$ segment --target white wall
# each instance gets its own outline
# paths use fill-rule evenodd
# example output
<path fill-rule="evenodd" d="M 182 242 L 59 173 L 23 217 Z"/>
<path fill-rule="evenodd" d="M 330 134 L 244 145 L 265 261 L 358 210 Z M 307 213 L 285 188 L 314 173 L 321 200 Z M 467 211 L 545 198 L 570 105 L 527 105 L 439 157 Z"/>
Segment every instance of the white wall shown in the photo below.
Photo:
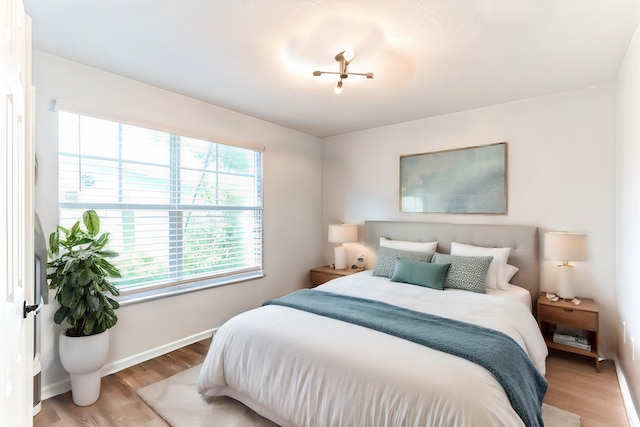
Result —
<path fill-rule="evenodd" d="M 39 160 L 39 179 L 36 191 L 36 207 L 47 235 L 57 226 L 57 115 L 52 109 L 53 100 L 59 98 L 101 108 L 118 111 L 128 117 L 197 132 L 219 142 L 243 142 L 266 147 L 264 154 L 264 265 L 266 278 L 123 307 L 117 313 L 120 321 L 111 331 L 110 355 L 107 364 L 112 370 L 124 366 L 140 357 L 169 349 L 218 326 L 233 315 L 259 305 L 265 300 L 307 285 L 309 268 L 322 262 L 322 233 L 320 228 L 322 207 L 321 190 L 321 143 L 319 139 L 244 115 L 72 62 L 38 51 L 33 52 L 33 78 L 37 91 L 37 107 L 36 150 Z M 61 366 L 57 354 L 57 336 L 61 328 L 52 323 L 55 302 L 43 309 L 42 377 L 44 398 L 69 389 L 68 376 Z"/>
<path fill-rule="evenodd" d="M 596 298 L 601 312 L 602 343 L 606 352 L 615 352 L 617 315 L 615 289 L 615 85 L 562 93 L 367 130 L 325 139 L 323 145 L 323 225 L 341 221 L 362 224 L 366 220 L 388 220 L 535 225 L 542 231 L 563 230 L 589 233 L 589 262 L 577 263 L 575 275 L 579 295 Z M 409 154 L 478 145 L 503 141 L 508 142 L 508 215 L 405 214 L 399 211 L 399 155 Z M 542 290 L 555 290 L 554 263 L 547 261 L 543 263 Z M 331 245 L 325 242 L 325 262 L 331 262 L 333 254 Z M 357 244 L 349 244 L 351 260 L 362 250 Z"/>
<path fill-rule="evenodd" d="M 635 406 L 640 412 L 640 312 L 638 308 L 640 301 L 640 282 L 638 274 L 638 265 L 640 265 L 640 252 L 637 247 L 640 236 L 640 143 L 640 27 L 638 27 L 619 74 L 617 92 L 617 264 L 617 298 L 620 318 L 617 331 L 619 338 L 618 357 L 635 399 Z M 631 337 L 635 339 L 635 360 L 632 360 Z M 626 321 L 626 338 L 624 329 L 621 324 Z"/>

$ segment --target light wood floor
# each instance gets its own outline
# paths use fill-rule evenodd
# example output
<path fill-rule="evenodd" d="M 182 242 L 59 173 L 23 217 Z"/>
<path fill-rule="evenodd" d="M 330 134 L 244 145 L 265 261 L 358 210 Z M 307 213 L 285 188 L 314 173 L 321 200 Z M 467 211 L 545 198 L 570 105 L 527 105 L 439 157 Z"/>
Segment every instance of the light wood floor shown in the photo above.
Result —
<path fill-rule="evenodd" d="M 166 423 L 137 396 L 136 390 L 146 385 L 156 382 L 202 362 L 211 340 L 205 340 L 103 378 L 100 400 L 90 407 L 77 407 L 72 402 L 70 392 L 54 397 L 43 402 L 41 411 L 34 419 L 34 427 L 90 426 L 101 427 L 139 427 L 143 426 L 166 427 Z M 549 389 L 545 398 L 546 403 L 580 415 L 582 420 L 582 427 L 628 427 L 627 421 L 614 365 L 610 360 L 601 363 L 601 373 L 596 373 L 592 359 L 583 358 L 579 356 L 552 351 L 547 361 L 547 378 L 549 382 Z"/>

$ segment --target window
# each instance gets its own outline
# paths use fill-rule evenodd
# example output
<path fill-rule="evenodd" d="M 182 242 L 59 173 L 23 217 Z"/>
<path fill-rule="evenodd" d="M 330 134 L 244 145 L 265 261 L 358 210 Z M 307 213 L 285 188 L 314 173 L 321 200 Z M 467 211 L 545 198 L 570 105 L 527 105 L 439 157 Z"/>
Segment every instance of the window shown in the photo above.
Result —
<path fill-rule="evenodd" d="M 59 110 L 59 202 L 60 224 L 67 226 L 79 219 L 84 210 L 95 209 L 101 217 L 101 230 L 111 232 L 110 249 L 120 253 L 114 261 L 121 271 L 122 279 L 113 282 L 125 294 L 198 282 L 214 283 L 262 275 L 262 151 L 236 147 L 67 112 Z"/>

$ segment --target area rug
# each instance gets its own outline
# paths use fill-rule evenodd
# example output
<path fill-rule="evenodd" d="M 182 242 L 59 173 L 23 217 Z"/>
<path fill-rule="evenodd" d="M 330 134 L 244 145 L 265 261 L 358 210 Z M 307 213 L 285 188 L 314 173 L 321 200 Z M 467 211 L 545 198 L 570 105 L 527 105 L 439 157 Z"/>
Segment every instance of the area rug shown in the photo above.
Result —
<path fill-rule="evenodd" d="M 174 427 L 275 427 L 276 425 L 235 400 L 225 397 L 218 397 L 205 400 L 196 392 L 196 384 L 201 365 L 186 370 L 162 381 L 149 385 L 138 390 L 138 395 L 167 422 Z M 542 411 L 545 427 L 580 427 L 580 416 L 543 403 Z"/>

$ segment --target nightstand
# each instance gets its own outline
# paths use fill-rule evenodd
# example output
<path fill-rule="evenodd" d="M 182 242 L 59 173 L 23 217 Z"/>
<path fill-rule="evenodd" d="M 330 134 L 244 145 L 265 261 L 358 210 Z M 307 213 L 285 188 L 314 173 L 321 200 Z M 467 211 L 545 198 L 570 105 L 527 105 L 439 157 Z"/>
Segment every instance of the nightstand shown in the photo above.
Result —
<path fill-rule="evenodd" d="M 365 269 L 361 267 L 357 268 L 335 269 L 328 266 L 319 266 L 321 267 L 312 268 L 310 271 L 310 281 L 312 287 L 322 284 L 330 280 L 363 271 Z"/>
<path fill-rule="evenodd" d="M 599 362 L 598 344 L 599 324 L 599 310 L 594 300 L 589 298 L 579 298 L 582 304 L 576 305 L 570 300 L 559 300 L 555 302 L 548 299 L 545 293 L 541 293 L 537 301 L 537 316 L 538 324 L 543 335 L 548 348 L 560 350 L 594 358 L 595 362 L 596 371 L 600 373 Z M 561 325 L 587 331 L 587 341 L 591 346 L 591 350 L 584 349 L 553 342 L 553 335 L 557 325 Z"/>

